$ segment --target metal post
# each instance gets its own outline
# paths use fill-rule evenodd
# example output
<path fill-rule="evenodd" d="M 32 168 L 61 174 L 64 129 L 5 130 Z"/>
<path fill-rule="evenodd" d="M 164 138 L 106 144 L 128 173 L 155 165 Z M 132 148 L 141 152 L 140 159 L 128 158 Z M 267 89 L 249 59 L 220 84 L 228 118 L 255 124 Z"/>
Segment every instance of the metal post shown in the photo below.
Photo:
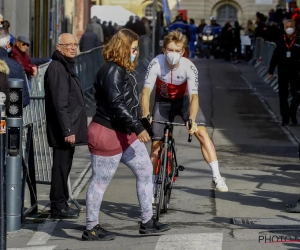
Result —
<path fill-rule="evenodd" d="M 7 129 L 6 144 L 7 148 L 6 163 L 6 187 L 7 207 L 6 205 L 7 213 L 7 231 L 9 232 L 16 231 L 21 229 L 21 211 L 22 203 L 21 199 L 22 195 L 22 146 L 23 120 L 23 80 L 19 79 L 8 79 L 10 88 L 10 106 L 7 115 L 6 121 Z"/>
<path fill-rule="evenodd" d="M 6 97 L 4 93 L 0 92 L 0 250 L 5 250 L 7 246 L 6 239 L 6 232 L 7 234 L 6 227 L 6 197 L 5 172 L 6 172 L 5 165 L 5 134 L 6 130 L 5 121 L 5 104 L 4 104 Z"/>
<path fill-rule="evenodd" d="M 155 39 L 156 25 L 156 14 L 157 16 L 156 12 L 157 0 L 153 0 L 153 5 L 152 14 L 153 18 L 152 23 L 152 57 L 155 57 L 156 55 L 155 49 L 156 45 Z"/>

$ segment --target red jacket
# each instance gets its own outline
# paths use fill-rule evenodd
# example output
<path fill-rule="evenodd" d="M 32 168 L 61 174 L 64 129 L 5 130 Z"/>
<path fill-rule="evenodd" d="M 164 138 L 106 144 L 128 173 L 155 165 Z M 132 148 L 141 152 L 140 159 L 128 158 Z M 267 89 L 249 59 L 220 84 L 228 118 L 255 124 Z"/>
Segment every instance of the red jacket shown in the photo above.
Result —
<path fill-rule="evenodd" d="M 26 73 L 26 74 L 33 75 L 33 71 L 32 67 L 34 67 L 38 68 L 37 65 L 31 64 L 30 62 L 30 58 L 27 52 L 22 52 L 16 45 L 12 47 L 12 54 L 11 58 L 15 60 L 20 63 L 23 67 Z"/>

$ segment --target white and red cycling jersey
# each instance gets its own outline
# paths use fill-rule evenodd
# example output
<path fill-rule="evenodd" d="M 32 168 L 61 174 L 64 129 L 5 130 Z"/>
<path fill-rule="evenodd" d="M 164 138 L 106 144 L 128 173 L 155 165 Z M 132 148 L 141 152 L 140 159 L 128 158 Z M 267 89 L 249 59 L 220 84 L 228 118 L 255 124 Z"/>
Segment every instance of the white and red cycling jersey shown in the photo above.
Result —
<path fill-rule="evenodd" d="M 166 64 L 166 58 L 164 54 L 161 54 L 154 58 L 149 65 L 146 73 L 144 87 L 150 88 L 152 90 L 156 85 L 156 95 L 163 98 L 173 100 L 181 98 L 185 95 L 198 94 L 198 72 L 196 67 L 189 59 L 182 57 L 179 62 L 179 67 L 173 70 L 169 69 Z"/>

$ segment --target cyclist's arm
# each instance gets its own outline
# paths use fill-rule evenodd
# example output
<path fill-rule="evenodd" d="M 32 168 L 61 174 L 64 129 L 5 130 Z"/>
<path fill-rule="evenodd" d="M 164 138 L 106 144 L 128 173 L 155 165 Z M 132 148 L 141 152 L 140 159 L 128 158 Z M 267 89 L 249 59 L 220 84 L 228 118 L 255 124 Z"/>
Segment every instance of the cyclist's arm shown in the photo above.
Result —
<path fill-rule="evenodd" d="M 157 59 L 153 59 L 149 65 L 145 76 L 145 81 L 144 86 L 142 92 L 141 102 L 142 110 L 142 116 L 145 117 L 150 114 L 150 96 L 153 89 L 154 88 L 158 73 L 159 67 L 159 63 Z"/>
<path fill-rule="evenodd" d="M 145 117 L 149 115 L 150 113 L 150 98 L 151 92 L 152 90 L 150 88 L 146 87 L 144 87 L 142 93 L 141 103 L 142 109 L 142 116 Z"/>
<path fill-rule="evenodd" d="M 198 72 L 196 66 L 192 63 L 191 63 L 188 65 L 187 72 L 188 91 L 190 98 L 190 118 L 195 122 L 197 114 L 199 110 L 199 105 L 198 86 Z"/>
<path fill-rule="evenodd" d="M 196 119 L 199 109 L 199 98 L 198 94 L 193 94 L 191 95 L 190 96 L 190 116 L 189 118 L 193 120 L 195 123 Z"/>

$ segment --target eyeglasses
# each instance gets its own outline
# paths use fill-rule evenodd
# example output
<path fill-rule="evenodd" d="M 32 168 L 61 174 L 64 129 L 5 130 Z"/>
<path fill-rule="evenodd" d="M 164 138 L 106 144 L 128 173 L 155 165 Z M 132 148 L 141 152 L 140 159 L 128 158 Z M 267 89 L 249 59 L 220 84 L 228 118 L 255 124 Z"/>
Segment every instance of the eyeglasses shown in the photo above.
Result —
<path fill-rule="evenodd" d="M 26 46 L 29 47 L 29 44 L 25 43 L 22 43 L 22 46 Z"/>
<path fill-rule="evenodd" d="M 131 48 L 131 49 L 133 53 L 137 51 L 139 51 L 139 47 L 135 47 L 137 48 Z"/>
<path fill-rule="evenodd" d="M 68 49 L 74 48 L 78 48 L 79 44 L 77 43 L 72 44 L 74 43 L 69 43 L 67 44 L 60 44 L 58 45 L 63 46 L 67 48 Z"/>

